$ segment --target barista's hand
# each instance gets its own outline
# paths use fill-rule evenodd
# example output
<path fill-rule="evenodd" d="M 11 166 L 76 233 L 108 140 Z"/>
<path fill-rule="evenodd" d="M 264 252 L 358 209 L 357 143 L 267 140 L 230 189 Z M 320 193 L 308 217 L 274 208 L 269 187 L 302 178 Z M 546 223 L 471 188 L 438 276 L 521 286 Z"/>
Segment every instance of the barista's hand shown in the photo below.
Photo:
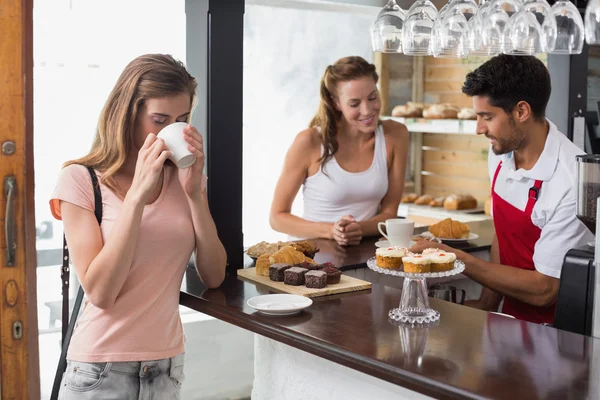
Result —
<path fill-rule="evenodd" d="M 437 248 L 447 252 L 452 252 L 452 248 L 442 243 L 438 243 L 437 241 L 433 241 L 424 239 L 421 239 L 416 242 L 416 244 L 409 249 L 410 252 L 415 253 L 422 253 L 422 251 L 428 248 Z"/>

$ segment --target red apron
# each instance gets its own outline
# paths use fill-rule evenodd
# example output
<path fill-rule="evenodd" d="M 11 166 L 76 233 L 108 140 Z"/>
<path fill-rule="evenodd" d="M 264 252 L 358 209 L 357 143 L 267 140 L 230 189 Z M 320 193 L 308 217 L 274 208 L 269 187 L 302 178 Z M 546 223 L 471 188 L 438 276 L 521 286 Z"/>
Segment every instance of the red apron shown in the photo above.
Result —
<path fill-rule="evenodd" d="M 535 270 L 533 259 L 534 247 L 541 234 L 541 229 L 533 224 L 531 220 L 532 211 L 542 185 L 542 181 L 536 180 L 533 187 L 529 189 L 527 205 L 524 211 L 519 210 L 496 194 L 495 189 L 496 180 L 502 165 L 501 161 L 495 172 L 492 184 L 493 217 L 499 248 L 500 260 L 501 264 L 528 270 Z M 511 315 L 519 319 L 537 323 L 553 323 L 555 310 L 555 305 L 544 307 L 540 307 L 527 304 L 513 298 L 505 296 L 502 312 Z"/>

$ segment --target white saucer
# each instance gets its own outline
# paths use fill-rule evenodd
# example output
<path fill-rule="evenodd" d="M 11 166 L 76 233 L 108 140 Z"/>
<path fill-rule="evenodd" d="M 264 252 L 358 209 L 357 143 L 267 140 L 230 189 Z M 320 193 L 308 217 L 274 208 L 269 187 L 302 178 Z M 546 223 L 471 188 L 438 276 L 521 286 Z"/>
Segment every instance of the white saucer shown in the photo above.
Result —
<path fill-rule="evenodd" d="M 455 239 L 451 238 L 437 238 L 444 242 L 463 242 L 471 240 L 475 240 L 475 239 L 479 238 L 479 235 L 472 233 L 470 233 L 468 238 Z"/>
<path fill-rule="evenodd" d="M 247 301 L 247 305 L 266 315 L 292 315 L 298 313 L 305 308 L 309 307 L 313 302 L 310 298 L 303 296 L 288 294 L 271 294 L 252 297 Z"/>
<path fill-rule="evenodd" d="M 375 243 L 375 246 L 380 248 L 385 247 L 391 247 L 391 246 L 388 240 L 381 240 Z M 409 248 L 415 245 L 417 243 L 411 240 L 408 246 L 407 247 Z"/>

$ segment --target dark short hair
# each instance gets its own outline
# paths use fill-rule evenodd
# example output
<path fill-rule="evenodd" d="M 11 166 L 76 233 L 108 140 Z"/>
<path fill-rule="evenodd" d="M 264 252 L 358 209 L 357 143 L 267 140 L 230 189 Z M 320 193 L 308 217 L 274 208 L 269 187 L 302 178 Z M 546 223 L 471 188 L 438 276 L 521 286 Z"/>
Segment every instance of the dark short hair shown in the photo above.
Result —
<path fill-rule="evenodd" d="M 467 75 L 461 91 L 469 96 L 487 96 L 491 105 L 502 109 L 509 114 L 520 101 L 525 101 L 530 105 L 534 118 L 539 120 L 545 118 L 545 112 L 551 93 L 551 82 L 548 70 L 542 61 L 532 56 L 512 56 L 503 54 L 492 58 Z"/>

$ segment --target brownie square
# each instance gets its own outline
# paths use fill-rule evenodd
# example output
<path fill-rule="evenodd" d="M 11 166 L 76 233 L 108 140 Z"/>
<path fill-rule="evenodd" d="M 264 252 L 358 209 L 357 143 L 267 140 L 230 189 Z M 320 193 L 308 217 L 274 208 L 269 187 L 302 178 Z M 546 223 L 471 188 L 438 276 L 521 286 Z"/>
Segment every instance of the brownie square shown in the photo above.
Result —
<path fill-rule="evenodd" d="M 330 284 L 336 284 L 340 282 L 342 273 L 340 270 L 334 267 L 328 267 L 330 266 L 320 269 L 327 274 L 327 283 Z"/>
<path fill-rule="evenodd" d="M 336 266 L 331 262 L 326 262 L 318 265 L 319 269 L 322 269 L 328 267 L 336 268 Z"/>
<path fill-rule="evenodd" d="M 307 269 L 298 267 L 292 267 L 285 270 L 284 273 L 284 284 L 296 286 L 304 285 L 305 281 L 305 275 L 308 271 Z"/>
<path fill-rule="evenodd" d="M 327 286 L 327 274 L 322 271 L 313 270 L 306 273 L 305 276 L 305 286 L 308 288 L 323 288 Z"/>
<path fill-rule="evenodd" d="M 283 282 L 284 280 L 284 271 L 292 267 L 291 266 L 291 265 L 283 263 L 274 263 L 276 264 L 272 264 L 269 268 L 269 276 L 272 281 Z"/>

